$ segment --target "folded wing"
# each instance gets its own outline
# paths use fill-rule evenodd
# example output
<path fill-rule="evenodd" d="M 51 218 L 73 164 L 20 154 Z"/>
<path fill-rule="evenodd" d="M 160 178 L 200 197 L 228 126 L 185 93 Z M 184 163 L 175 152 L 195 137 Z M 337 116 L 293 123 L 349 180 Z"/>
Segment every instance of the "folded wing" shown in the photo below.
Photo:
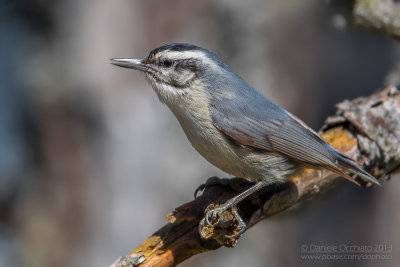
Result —
<path fill-rule="evenodd" d="M 379 184 L 377 180 L 360 168 L 350 159 L 342 155 L 334 149 L 301 121 L 272 102 L 262 96 L 252 101 L 252 105 L 247 105 L 242 101 L 232 99 L 229 101 L 217 101 L 212 103 L 211 108 L 211 115 L 214 126 L 230 138 L 241 145 L 252 147 L 270 153 L 277 153 L 285 156 L 293 160 L 318 168 L 326 168 L 357 184 L 359 184 L 345 172 L 349 171 L 360 175 L 364 180 Z"/>

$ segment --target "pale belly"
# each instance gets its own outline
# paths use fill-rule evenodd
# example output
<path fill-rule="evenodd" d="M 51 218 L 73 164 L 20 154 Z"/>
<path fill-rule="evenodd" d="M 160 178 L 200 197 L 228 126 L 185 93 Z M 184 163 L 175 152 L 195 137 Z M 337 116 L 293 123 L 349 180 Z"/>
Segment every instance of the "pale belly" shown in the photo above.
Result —
<path fill-rule="evenodd" d="M 235 144 L 228 139 L 225 135 L 215 128 L 207 112 L 199 112 L 202 110 L 207 110 L 206 103 L 200 103 L 197 101 L 195 106 L 185 105 L 185 109 L 177 106 L 169 106 L 180 123 L 187 137 L 195 149 L 209 162 L 223 171 L 236 177 L 244 178 L 248 178 L 254 181 L 264 180 L 268 183 L 278 182 L 282 182 L 296 171 L 292 162 L 286 158 L 280 157 L 257 151 L 251 148 Z"/>
<path fill-rule="evenodd" d="M 240 149 L 233 147 L 225 137 L 215 128 L 209 125 L 200 127 L 186 126 L 181 125 L 185 133 L 194 148 L 208 161 L 215 166 L 228 173 L 237 177 L 256 179 L 254 176 L 259 176 L 254 171 L 250 171 L 249 167 L 243 160 L 244 156 Z"/>
<path fill-rule="evenodd" d="M 253 181 L 258 181 L 263 180 L 268 183 L 281 182 L 285 181 L 289 176 L 295 172 L 293 164 L 285 158 L 254 151 L 250 148 L 242 147 L 233 143 L 229 140 L 218 130 L 210 123 L 203 123 L 202 125 L 190 123 L 185 119 L 180 118 L 179 120 L 186 135 L 194 148 L 209 162 L 223 171 L 236 177 L 244 178 L 248 178 Z"/>

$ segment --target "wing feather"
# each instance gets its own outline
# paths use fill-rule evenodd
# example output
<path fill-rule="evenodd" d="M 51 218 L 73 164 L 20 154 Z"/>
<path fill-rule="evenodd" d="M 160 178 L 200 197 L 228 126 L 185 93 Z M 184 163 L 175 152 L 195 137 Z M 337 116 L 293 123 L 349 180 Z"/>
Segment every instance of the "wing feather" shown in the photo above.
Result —
<path fill-rule="evenodd" d="M 215 127 L 234 140 L 242 145 L 253 147 L 268 152 L 278 153 L 286 156 L 294 160 L 307 163 L 313 166 L 324 167 L 332 169 L 337 169 L 335 162 L 335 158 L 331 147 L 324 141 L 313 131 L 303 126 L 303 123 L 287 112 L 274 104 L 274 106 L 269 106 L 273 102 L 268 102 L 257 114 L 257 110 L 250 106 L 243 106 L 237 109 L 237 105 L 221 104 L 212 106 L 211 111 L 212 120 Z M 268 110 L 272 111 L 268 114 Z M 259 116 L 264 114 L 266 116 Z"/>
<path fill-rule="evenodd" d="M 327 143 L 314 131 L 299 119 L 283 109 L 246 84 L 240 77 L 230 72 L 230 75 L 235 75 L 229 79 L 224 79 L 223 83 L 216 83 L 209 87 L 210 94 L 214 94 L 209 103 L 210 113 L 212 121 L 215 127 L 228 137 L 241 145 L 255 148 L 269 153 L 280 154 L 299 162 L 309 164 L 310 166 L 326 168 L 341 175 L 345 178 L 357 183 L 347 172 L 355 173 L 367 181 L 379 184 L 376 179 L 357 166 L 354 162 L 339 153 Z"/>

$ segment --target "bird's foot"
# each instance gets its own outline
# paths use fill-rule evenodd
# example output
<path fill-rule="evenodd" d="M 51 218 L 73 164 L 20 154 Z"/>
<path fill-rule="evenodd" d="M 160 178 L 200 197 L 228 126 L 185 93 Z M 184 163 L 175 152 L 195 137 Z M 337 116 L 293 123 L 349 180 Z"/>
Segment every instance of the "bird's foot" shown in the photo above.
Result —
<path fill-rule="evenodd" d="M 266 185 L 262 180 L 254 184 L 243 179 L 239 180 L 234 180 L 236 185 L 238 181 L 244 181 L 253 185 L 249 186 L 247 185 L 245 190 L 241 189 L 239 194 L 236 195 L 223 204 L 211 204 L 206 208 L 204 217 L 199 224 L 199 235 L 204 239 L 214 238 L 219 244 L 229 247 L 233 247 L 240 236 L 247 228 L 247 226 L 238 211 L 237 206 L 241 201 L 248 197 L 253 195 L 257 191 Z M 220 179 L 216 180 L 210 180 L 214 183 L 217 181 L 221 186 Z M 231 186 L 233 184 L 228 183 L 229 187 L 235 191 Z M 233 180 L 226 180 L 227 183 Z M 205 193 L 205 197 L 207 197 L 207 191 Z M 204 187 L 207 187 L 208 181 Z"/>
<path fill-rule="evenodd" d="M 220 218 L 223 218 L 223 213 L 227 211 L 230 207 L 225 204 L 223 205 L 222 205 L 207 211 L 205 215 L 205 221 L 209 226 L 213 226 L 219 222 Z"/>
<path fill-rule="evenodd" d="M 247 225 L 241 217 L 238 211 L 236 206 L 229 203 L 226 203 L 216 207 L 212 204 L 206 209 L 205 216 L 202 220 L 199 225 L 199 232 L 203 239 L 208 239 L 212 237 L 218 242 L 223 245 L 228 247 L 232 247 L 236 245 L 237 240 L 240 236 L 246 229 Z"/>

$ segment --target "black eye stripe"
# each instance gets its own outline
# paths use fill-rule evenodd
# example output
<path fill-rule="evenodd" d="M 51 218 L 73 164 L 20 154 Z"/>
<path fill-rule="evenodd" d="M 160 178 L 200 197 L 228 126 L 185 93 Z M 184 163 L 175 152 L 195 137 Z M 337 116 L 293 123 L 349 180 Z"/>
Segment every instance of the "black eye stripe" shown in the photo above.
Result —
<path fill-rule="evenodd" d="M 183 59 L 185 60 L 180 60 L 176 62 L 175 69 L 179 70 L 183 70 L 188 69 L 186 70 L 196 71 L 197 69 L 197 64 L 198 64 L 197 60 L 193 59 Z"/>
<path fill-rule="evenodd" d="M 169 59 L 165 59 L 163 63 L 165 67 L 171 67 L 173 65 L 173 61 Z"/>
<path fill-rule="evenodd" d="M 198 60 L 194 59 L 182 59 L 178 60 L 166 59 L 160 59 L 158 62 L 159 65 L 166 68 L 169 68 L 173 66 L 178 71 L 187 70 L 196 71 L 198 70 L 197 63 L 198 65 Z"/>
<path fill-rule="evenodd" d="M 159 65 L 165 67 L 169 68 L 170 67 L 174 64 L 174 61 L 170 59 L 165 59 L 160 61 L 159 60 Z"/>

